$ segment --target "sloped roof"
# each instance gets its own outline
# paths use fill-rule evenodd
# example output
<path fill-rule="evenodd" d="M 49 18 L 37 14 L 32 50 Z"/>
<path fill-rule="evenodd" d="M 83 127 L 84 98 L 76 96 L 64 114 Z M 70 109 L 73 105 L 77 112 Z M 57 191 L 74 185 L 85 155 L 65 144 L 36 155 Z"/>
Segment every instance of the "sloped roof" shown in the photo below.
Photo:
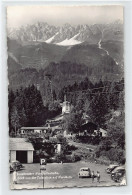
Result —
<path fill-rule="evenodd" d="M 82 127 L 85 131 L 86 129 L 88 130 L 91 129 L 89 130 L 93 129 L 95 130 L 96 128 L 97 130 L 97 125 L 95 123 L 90 122 L 83 124 Z"/>
<path fill-rule="evenodd" d="M 100 131 L 106 133 L 107 133 L 107 130 L 105 130 L 101 128 L 100 127 Z"/>
<path fill-rule="evenodd" d="M 28 142 L 26 138 L 10 138 L 9 141 L 9 150 L 13 150 L 22 151 L 32 150 L 33 152 L 34 149 L 32 143 Z"/>
<path fill-rule="evenodd" d="M 21 130 L 41 130 L 45 129 L 45 127 L 21 127 Z"/>

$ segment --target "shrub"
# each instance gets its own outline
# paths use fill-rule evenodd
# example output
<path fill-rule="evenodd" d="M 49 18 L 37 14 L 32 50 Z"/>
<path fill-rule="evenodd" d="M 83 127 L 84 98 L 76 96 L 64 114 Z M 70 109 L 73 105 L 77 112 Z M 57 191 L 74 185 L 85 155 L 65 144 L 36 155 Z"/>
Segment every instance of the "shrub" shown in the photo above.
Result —
<path fill-rule="evenodd" d="M 71 157 L 72 161 L 72 162 L 76 162 L 81 160 L 81 157 L 78 155 L 73 153 Z"/>
<path fill-rule="evenodd" d="M 76 162 L 81 160 L 81 157 L 78 155 L 73 153 L 72 155 L 66 155 L 65 158 L 64 162 L 70 163 L 71 162 Z"/>
<path fill-rule="evenodd" d="M 107 153 L 108 158 L 112 161 L 115 161 L 121 164 L 123 164 L 125 161 L 125 155 L 123 150 L 118 148 L 111 148 Z"/>
<path fill-rule="evenodd" d="M 101 157 L 100 156 L 100 152 L 101 153 L 100 147 L 98 147 L 95 152 L 96 159 L 97 158 Z"/>
<path fill-rule="evenodd" d="M 74 151 L 78 148 L 76 146 L 72 145 L 67 145 L 67 150 L 70 151 Z"/>
<path fill-rule="evenodd" d="M 65 155 L 62 153 L 60 154 L 56 154 L 55 157 L 55 161 L 59 163 L 59 162 L 63 161 L 64 163 L 65 159 Z"/>

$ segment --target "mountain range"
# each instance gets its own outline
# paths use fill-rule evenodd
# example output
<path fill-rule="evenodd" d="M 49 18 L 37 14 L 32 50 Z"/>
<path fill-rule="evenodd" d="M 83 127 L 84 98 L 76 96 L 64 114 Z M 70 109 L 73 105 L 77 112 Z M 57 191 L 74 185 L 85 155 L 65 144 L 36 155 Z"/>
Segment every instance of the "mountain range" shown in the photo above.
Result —
<path fill-rule="evenodd" d="M 13 29 L 9 28 L 8 31 L 8 37 L 22 42 L 27 42 L 34 41 L 50 43 L 61 45 L 72 45 L 79 44 L 85 42 L 94 44 L 98 43 L 99 40 L 102 39 L 102 41 L 113 40 L 122 40 L 123 32 L 123 24 L 119 21 L 115 21 L 114 23 L 106 24 L 96 24 L 90 25 L 84 24 L 86 25 L 81 25 L 73 26 L 69 24 L 65 24 L 61 27 L 57 27 L 52 25 L 48 25 L 47 23 L 43 22 L 38 22 L 34 24 L 30 25 L 23 26 L 18 29 Z"/>
<path fill-rule="evenodd" d="M 53 74 L 53 85 L 60 88 L 73 82 L 82 80 L 85 76 L 89 77 L 92 82 L 96 82 L 100 79 L 111 80 L 120 80 L 123 76 L 123 66 L 124 62 L 123 53 L 123 25 L 120 21 L 116 21 L 109 24 L 105 24 L 83 25 L 73 26 L 69 24 L 66 24 L 60 27 L 52 26 L 45 23 L 40 22 L 30 25 L 23 26 L 18 29 L 8 29 L 8 38 L 7 42 L 8 48 L 8 64 L 9 86 L 10 87 L 15 89 L 21 86 L 26 86 L 29 84 L 38 84 L 42 87 L 44 87 L 45 80 L 44 75 L 48 73 Z"/>

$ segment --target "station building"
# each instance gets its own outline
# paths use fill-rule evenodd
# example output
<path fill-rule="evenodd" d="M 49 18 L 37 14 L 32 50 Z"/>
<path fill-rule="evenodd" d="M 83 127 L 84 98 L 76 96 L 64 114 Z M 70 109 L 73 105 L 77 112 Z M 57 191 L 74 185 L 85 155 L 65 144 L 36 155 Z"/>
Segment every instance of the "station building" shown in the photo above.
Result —
<path fill-rule="evenodd" d="M 10 162 L 18 160 L 19 161 L 22 163 L 33 163 L 33 154 L 34 148 L 32 144 L 33 143 L 28 142 L 26 138 L 10 138 L 9 141 L 9 160 Z"/>

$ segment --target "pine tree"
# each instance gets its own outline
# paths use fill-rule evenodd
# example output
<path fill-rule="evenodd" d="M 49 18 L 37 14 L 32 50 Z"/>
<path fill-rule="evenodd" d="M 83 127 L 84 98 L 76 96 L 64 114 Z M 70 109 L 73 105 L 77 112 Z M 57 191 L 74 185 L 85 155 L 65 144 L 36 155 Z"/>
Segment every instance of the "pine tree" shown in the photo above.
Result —
<path fill-rule="evenodd" d="M 11 90 L 9 90 L 8 94 L 9 92 L 8 96 L 8 100 L 9 114 L 9 132 L 11 132 L 11 130 L 13 127 L 12 128 L 11 118 L 12 110 L 14 103 L 15 97 L 15 93 Z"/>
<path fill-rule="evenodd" d="M 109 112 L 109 106 L 106 94 L 100 93 L 99 92 L 95 94 L 94 97 L 91 102 L 90 105 L 89 113 L 88 113 L 93 122 L 99 126 L 104 126 L 106 121 L 106 116 Z"/>
<path fill-rule="evenodd" d="M 20 126 L 20 117 L 17 109 L 16 106 L 13 106 L 11 114 L 11 124 L 14 129 L 15 133 L 16 136 L 17 132 L 17 131 Z"/>

